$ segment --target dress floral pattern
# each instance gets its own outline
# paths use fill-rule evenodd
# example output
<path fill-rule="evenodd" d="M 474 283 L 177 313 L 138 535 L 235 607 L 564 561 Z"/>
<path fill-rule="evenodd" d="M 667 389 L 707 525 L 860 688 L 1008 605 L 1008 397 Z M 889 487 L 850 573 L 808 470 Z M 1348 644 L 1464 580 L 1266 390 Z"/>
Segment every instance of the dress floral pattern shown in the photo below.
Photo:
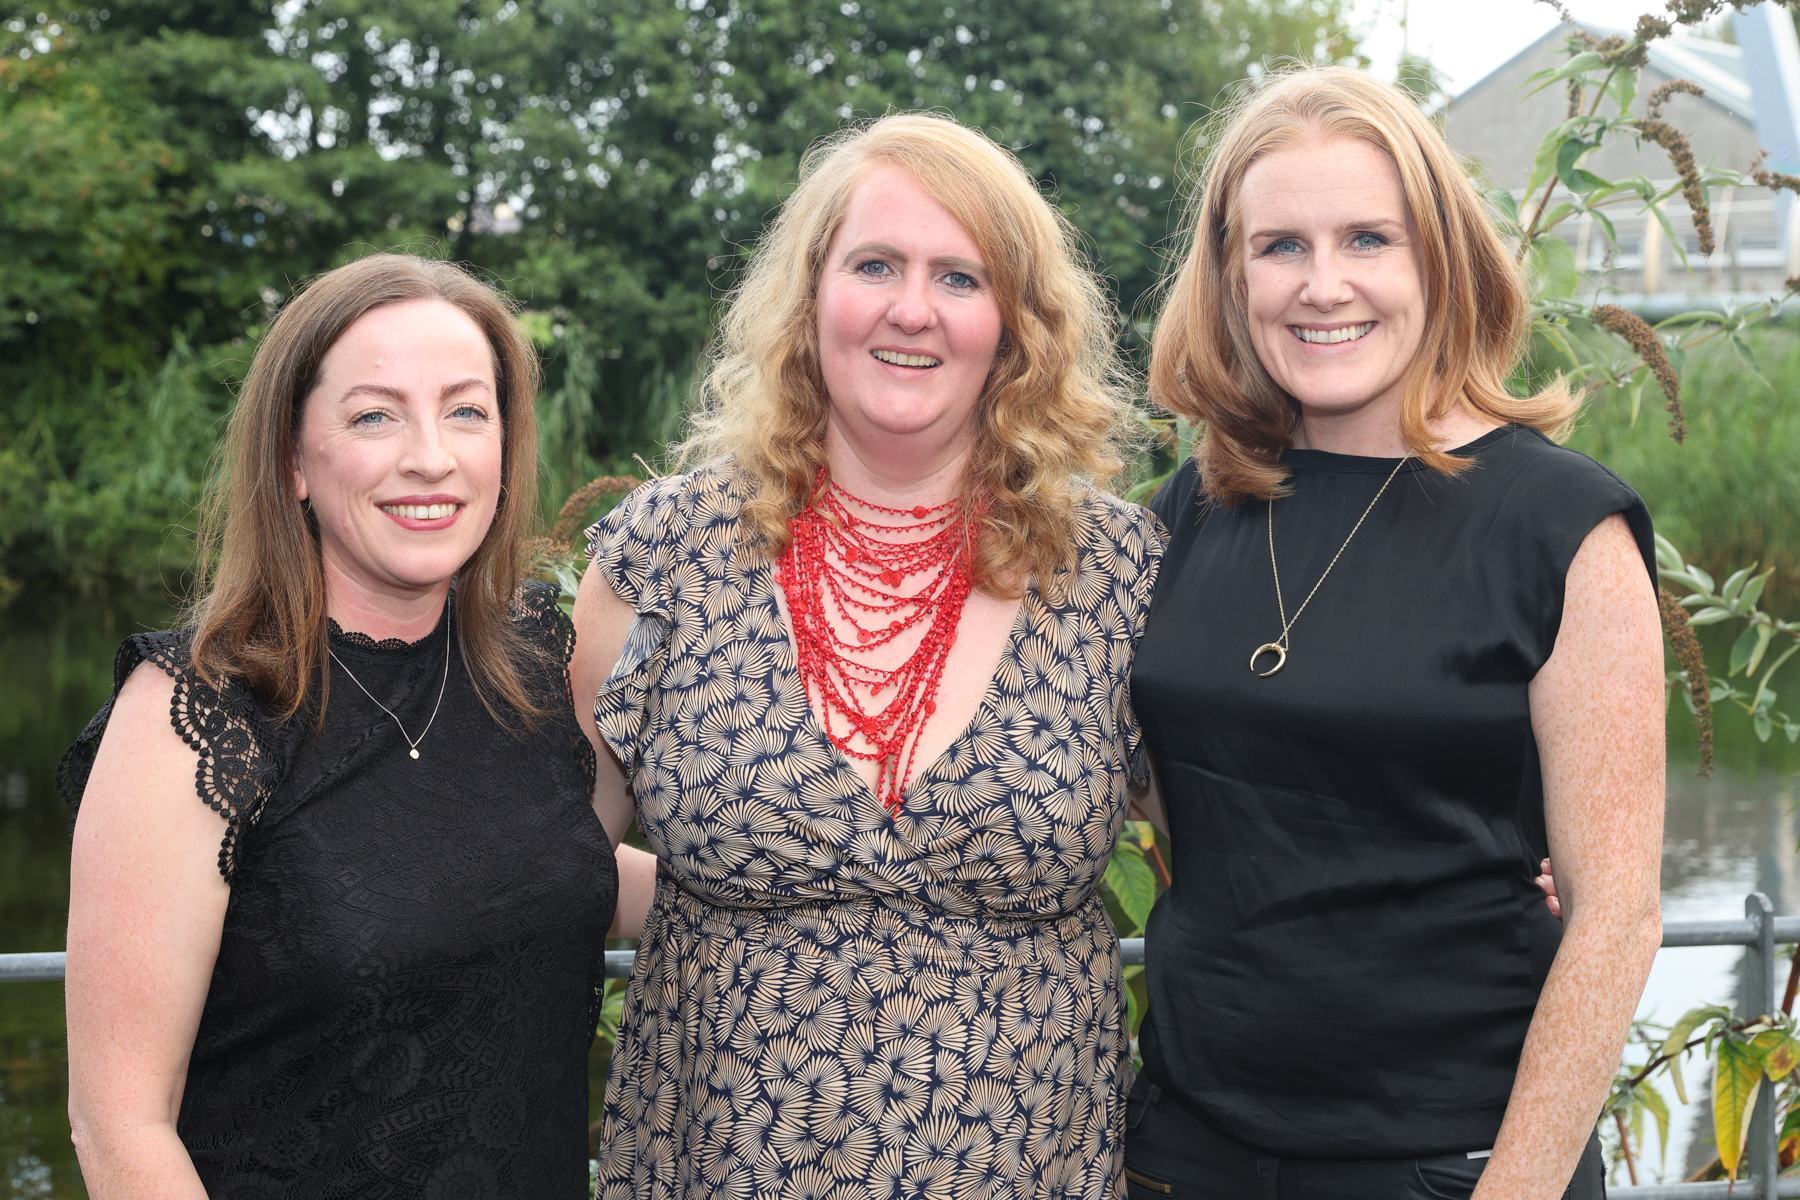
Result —
<path fill-rule="evenodd" d="M 892 819 L 821 730 L 799 682 L 769 563 L 737 545 L 743 482 L 726 460 L 644 486 L 590 532 L 590 548 L 617 594 L 638 611 L 620 661 L 595 702 L 598 727 L 631 779 L 641 826 L 663 865 L 628 991 L 607 1085 L 599 1197 L 636 1200 L 1098 1197 L 1120 1195 L 1118 1157 L 1128 1065 L 1116 935 L 1095 892 L 1128 805 L 1127 777 L 1145 768 L 1126 687 L 1162 548 L 1161 527 L 1143 510 L 1092 491 L 1083 501 L 1080 567 L 1060 602 L 1030 590 L 978 713 L 943 755 L 914 775 L 903 810 Z"/>

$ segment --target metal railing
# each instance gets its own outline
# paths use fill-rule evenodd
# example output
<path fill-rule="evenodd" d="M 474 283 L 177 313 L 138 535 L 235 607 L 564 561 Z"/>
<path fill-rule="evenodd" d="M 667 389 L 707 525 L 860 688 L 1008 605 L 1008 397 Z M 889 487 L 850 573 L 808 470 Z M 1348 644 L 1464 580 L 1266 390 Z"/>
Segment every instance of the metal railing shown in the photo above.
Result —
<path fill-rule="evenodd" d="M 1674 948 L 1738 944 L 1752 948 L 1746 982 L 1752 1002 L 1747 1016 L 1774 1012 L 1780 1000 L 1775 990 L 1782 982 L 1776 959 L 1776 945 L 1800 942 L 1800 917 L 1777 917 L 1768 898 L 1760 892 L 1747 895 L 1743 919 L 1672 922 L 1664 924 L 1662 947 Z M 1773 1085 L 1764 1079 L 1754 1112 L 1745 1155 L 1750 1172 L 1734 1185 L 1727 1181 L 1609 1188 L 1608 1195 L 1623 1200 L 1692 1200 L 1731 1196 L 1739 1200 L 1771 1200 L 1800 1197 L 1800 1178 L 1779 1178 Z M 66 955 L 58 952 L 0 954 L 0 982 L 62 981 Z M 636 958 L 633 950 L 606 951 L 606 976 L 628 977 Z M 1144 962 L 1144 939 L 1130 938 L 1121 940 L 1122 960 L 1128 966 Z"/>

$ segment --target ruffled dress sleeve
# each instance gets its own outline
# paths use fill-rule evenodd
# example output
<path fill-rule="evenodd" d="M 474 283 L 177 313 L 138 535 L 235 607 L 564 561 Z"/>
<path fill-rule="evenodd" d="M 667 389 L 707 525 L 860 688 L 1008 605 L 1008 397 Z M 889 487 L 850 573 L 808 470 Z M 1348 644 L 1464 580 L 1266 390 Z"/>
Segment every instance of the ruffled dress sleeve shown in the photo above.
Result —
<path fill-rule="evenodd" d="M 273 727 L 249 686 L 233 679 L 218 688 L 205 682 L 192 669 L 189 653 L 191 629 L 136 634 L 124 641 L 115 657 L 113 693 L 58 762 L 56 777 L 59 792 L 71 811 L 71 828 L 120 689 L 138 664 L 149 661 L 175 681 L 169 719 L 174 730 L 197 755 L 195 782 L 197 797 L 224 819 L 226 827 L 217 861 L 221 875 L 228 883 L 233 879 L 243 830 L 253 822 L 281 775 Z"/>
<path fill-rule="evenodd" d="M 672 587 L 691 520 L 684 503 L 688 476 L 673 476 L 641 486 L 588 531 L 588 557 L 599 566 L 613 592 L 636 611 L 618 662 L 593 701 L 597 729 L 631 778 L 641 758 L 642 744 L 656 702 L 655 686 L 667 664 L 673 612 Z"/>
<path fill-rule="evenodd" d="M 551 677 L 547 702 L 558 706 L 566 704 L 570 716 L 575 712 L 569 666 L 575 650 L 576 636 L 572 620 L 559 602 L 560 589 L 555 584 L 534 580 L 522 584 L 515 600 L 514 618 L 520 629 L 547 659 Z M 582 771 L 589 791 L 593 788 L 597 766 L 594 748 L 576 723 L 567 731 L 570 747 Z"/>

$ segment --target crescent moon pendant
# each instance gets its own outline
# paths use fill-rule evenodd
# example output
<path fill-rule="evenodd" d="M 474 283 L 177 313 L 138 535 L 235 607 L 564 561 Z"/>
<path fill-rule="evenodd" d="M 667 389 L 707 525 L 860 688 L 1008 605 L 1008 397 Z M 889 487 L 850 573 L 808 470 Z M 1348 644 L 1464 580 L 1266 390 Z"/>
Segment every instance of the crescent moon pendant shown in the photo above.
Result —
<path fill-rule="evenodd" d="M 1268 677 L 1280 671 L 1285 664 L 1287 656 L 1287 650 L 1277 643 L 1271 642 L 1257 647 L 1250 660 L 1249 669 L 1260 677 Z M 1266 671 L 1257 671 L 1256 667 L 1257 661 L 1266 653 L 1273 653 L 1278 656 L 1275 665 Z"/>

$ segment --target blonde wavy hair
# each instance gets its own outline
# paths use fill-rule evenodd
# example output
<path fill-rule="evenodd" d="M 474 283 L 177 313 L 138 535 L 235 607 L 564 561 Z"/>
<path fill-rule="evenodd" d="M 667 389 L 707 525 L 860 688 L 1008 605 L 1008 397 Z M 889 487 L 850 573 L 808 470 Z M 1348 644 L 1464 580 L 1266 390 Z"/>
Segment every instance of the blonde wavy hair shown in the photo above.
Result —
<path fill-rule="evenodd" d="M 1299 406 L 1271 378 L 1254 351 L 1249 328 L 1243 242 L 1238 199 L 1244 175 L 1262 156 L 1319 138 L 1357 138 L 1386 151 L 1398 168 L 1405 199 L 1418 230 L 1418 251 L 1425 278 L 1427 327 L 1404 384 L 1400 430 L 1410 453 L 1440 472 L 1454 475 L 1472 464 L 1435 446 L 1427 422 L 1445 416 L 1460 402 L 1489 417 L 1562 435 L 1581 402 L 1561 379 L 1533 396 L 1516 397 L 1504 386 L 1524 347 L 1530 323 L 1526 281 L 1466 171 L 1437 128 L 1405 93 L 1348 67 L 1301 67 L 1276 76 L 1216 117 L 1213 145 L 1183 232 L 1189 242 L 1173 278 L 1153 342 L 1149 389 L 1155 403 L 1206 426 L 1195 452 L 1208 496 L 1224 505 L 1281 495 L 1289 472 L 1278 461 L 1299 426 Z"/>
<path fill-rule="evenodd" d="M 974 584 L 997 595 L 1018 595 L 1032 573 L 1050 590 L 1077 559 L 1077 501 L 1088 484 L 1104 488 L 1122 467 L 1121 443 L 1132 410 L 1116 364 L 1112 311 L 1103 288 L 1084 260 L 1074 228 L 1044 196 L 1014 156 L 977 131 L 935 114 L 896 114 L 842 131 L 812 147 L 802 162 L 797 188 L 764 232 L 729 302 L 707 366 L 690 439 L 677 450 L 688 460 L 730 454 L 752 487 L 741 517 L 745 543 L 775 558 L 790 544 L 789 520 L 809 503 L 820 468 L 829 404 L 820 365 L 815 303 L 827 251 L 861 182 L 879 166 L 903 169 L 962 224 L 977 245 L 993 285 L 1005 328 L 979 402 L 979 427 L 962 488 L 976 525 L 971 569 Z"/>

